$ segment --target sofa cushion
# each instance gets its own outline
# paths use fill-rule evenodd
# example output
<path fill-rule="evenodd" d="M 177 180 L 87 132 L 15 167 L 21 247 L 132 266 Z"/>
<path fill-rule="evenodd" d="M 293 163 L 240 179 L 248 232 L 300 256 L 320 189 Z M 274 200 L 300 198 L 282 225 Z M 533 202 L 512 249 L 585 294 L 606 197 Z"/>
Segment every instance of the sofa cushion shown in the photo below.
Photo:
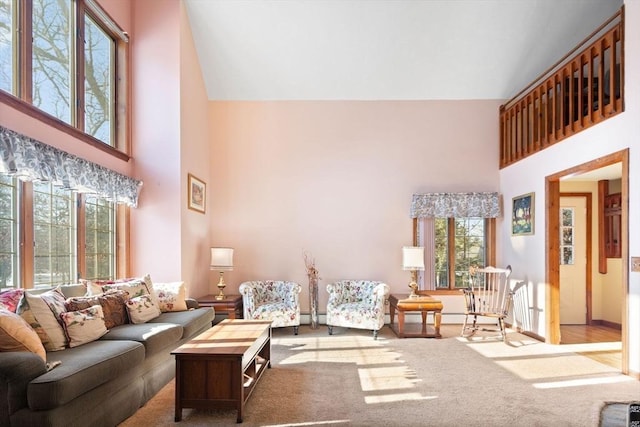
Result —
<path fill-rule="evenodd" d="M 163 313 L 157 318 L 150 321 L 149 324 L 156 323 L 168 323 L 180 325 L 183 327 L 183 334 L 181 338 L 193 337 L 195 333 L 211 326 L 212 321 L 215 315 L 213 308 L 202 308 L 179 312 L 167 312 Z"/>
<path fill-rule="evenodd" d="M 131 341 L 104 341 L 98 340 L 79 347 L 66 349 L 62 351 L 48 354 L 49 362 L 61 361 L 61 364 L 54 369 L 32 380 L 28 387 L 27 396 L 30 409 L 35 410 L 48 410 L 66 404 L 75 398 L 119 376 L 143 362 L 145 357 L 144 347 L 139 343 Z"/>
<path fill-rule="evenodd" d="M 102 337 L 101 336 L 100 341 L 124 340 L 136 341 L 144 345 L 147 357 L 155 353 L 164 349 L 168 346 L 176 343 L 183 337 L 183 330 L 182 326 L 176 324 L 162 323 L 144 323 L 142 324 L 128 324 L 115 327 Z"/>

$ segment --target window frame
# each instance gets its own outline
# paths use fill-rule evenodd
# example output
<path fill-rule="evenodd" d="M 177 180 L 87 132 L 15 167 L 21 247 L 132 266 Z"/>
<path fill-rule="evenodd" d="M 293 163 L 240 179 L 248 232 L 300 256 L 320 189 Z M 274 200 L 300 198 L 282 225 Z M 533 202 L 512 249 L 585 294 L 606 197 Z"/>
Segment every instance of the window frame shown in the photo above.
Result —
<path fill-rule="evenodd" d="M 434 283 L 426 284 L 427 278 L 421 274 L 419 278 L 419 285 L 421 290 L 425 290 L 432 294 L 438 294 L 442 295 L 451 294 L 459 295 L 462 288 L 455 288 L 455 261 L 456 257 L 455 250 L 455 222 L 456 218 L 447 218 L 448 240 L 447 262 L 449 266 L 448 273 L 448 288 L 436 288 Z M 484 221 L 486 247 L 485 248 L 485 258 L 487 265 L 495 265 L 496 259 L 496 218 L 485 218 Z M 413 218 L 413 246 L 421 246 L 425 238 L 420 236 L 419 218 Z M 429 252 L 433 252 L 434 248 L 425 247 L 425 255 Z M 435 274 L 435 267 L 433 264 L 430 269 Z M 425 265 L 429 260 L 425 258 Z"/>
<path fill-rule="evenodd" d="M 17 258 L 18 265 L 17 278 L 15 282 L 19 284 L 18 288 L 31 289 L 35 287 L 34 281 L 35 277 L 34 222 L 34 191 L 32 182 L 17 180 L 16 202 L 18 211 L 18 220 L 17 231 L 19 240 Z M 129 237 L 130 224 L 129 215 L 129 207 L 118 203 L 115 207 L 115 252 L 113 256 L 115 265 L 114 278 L 129 276 L 129 250 L 130 246 Z M 75 212 L 76 242 L 71 243 L 76 245 L 76 275 L 71 283 L 77 283 L 80 278 L 86 277 L 86 257 L 85 253 L 86 219 L 85 203 L 86 197 L 82 194 L 76 194 Z"/>
<path fill-rule="evenodd" d="M 14 43 L 14 75 L 13 94 L 0 89 L 0 101 L 36 119 L 94 147 L 106 152 L 120 159 L 128 161 L 130 157 L 130 141 L 129 74 L 129 37 L 102 8 L 93 0 L 68 0 L 74 12 L 74 23 L 75 44 L 73 48 L 73 72 L 74 98 L 71 103 L 73 116 L 70 124 L 63 121 L 33 105 L 32 92 L 32 45 L 30 41 L 33 30 L 32 26 L 33 0 L 11 0 L 18 18 L 13 20 L 17 26 L 16 31 L 18 35 Z M 114 96 L 112 104 L 113 113 L 111 126 L 113 130 L 112 146 L 84 132 L 84 89 L 85 85 L 84 64 L 84 31 L 86 14 L 114 41 L 115 49 L 112 83 Z"/>

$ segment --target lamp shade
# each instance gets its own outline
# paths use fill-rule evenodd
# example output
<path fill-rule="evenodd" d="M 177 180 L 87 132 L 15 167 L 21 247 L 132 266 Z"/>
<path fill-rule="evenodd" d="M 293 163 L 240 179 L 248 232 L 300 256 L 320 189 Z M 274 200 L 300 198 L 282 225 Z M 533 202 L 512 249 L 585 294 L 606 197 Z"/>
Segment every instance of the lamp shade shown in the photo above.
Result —
<path fill-rule="evenodd" d="M 211 248 L 211 270 L 228 271 L 233 270 L 233 248 Z"/>
<path fill-rule="evenodd" d="M 402 266 L 404 270 L 424 270 L 424 247 L 404 246 L 402 250 L 403 255 Z"/>

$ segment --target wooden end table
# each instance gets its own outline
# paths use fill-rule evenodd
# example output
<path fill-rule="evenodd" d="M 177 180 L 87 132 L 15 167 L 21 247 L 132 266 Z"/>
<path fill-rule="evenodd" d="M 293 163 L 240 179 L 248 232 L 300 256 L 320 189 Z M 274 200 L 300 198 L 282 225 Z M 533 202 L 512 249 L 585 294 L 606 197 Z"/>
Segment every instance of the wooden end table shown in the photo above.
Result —
<path fill-rule="evenodd" d="M 434 338 L 440 338 L 441 311 L 443 307 L 442 302 L 433 298 L 425 293 L 418 291 L 418 298 L 409 298 L 409 294 L 391 294 L 389 298 L 390 308 L 390 327 L 399 338 L 413 337 Z M 405 312 L 420 312 L 422 319 L 422 327 L 420 332 L 409 332 L 405 331 Z M 427 322 L 427 315 L 432 311 L 434 318 L 433 328 L 428 327 Z M 398 322 L 397 329 L 394 323 L 394 319 L 396 310 L 398 313 Z"/>
<path fill-rule="evenodd" d="M 216 314 L 226 313 L 229 319 L 243 319 L 243 301 L 241 295 L 225 295 L 225 298 L 221 300 L 216 299 L 216 295 L 207 295 L 197 298 L 196 300 L 201 307 L 213 307 Z"/>
<path fill-rule="evenodd" d="M 226 319 L 181 346 L 172 352 L 176 360 L 175 391 L 175 422 L 181 421 L 183 408 L 213 409 L 222 408 L 235 408 L 237 412 L 237 423 L 243 422 L 243 410 L 246 402 L 266 369 L 271 367 L 271 321 L 239 320 Z"/>

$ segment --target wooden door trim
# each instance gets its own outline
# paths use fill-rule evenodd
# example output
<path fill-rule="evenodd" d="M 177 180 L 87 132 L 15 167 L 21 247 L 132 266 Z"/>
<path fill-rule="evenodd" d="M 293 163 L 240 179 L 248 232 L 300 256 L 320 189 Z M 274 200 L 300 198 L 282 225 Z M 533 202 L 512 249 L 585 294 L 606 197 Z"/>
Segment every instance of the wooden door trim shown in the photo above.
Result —
<path fill-rule="evenodd" d="M 617 163 L 622 163 L 621 191 L 622 195 L 622 220 L 621 233 L 625 238 L 622 247 L 622 261 L 623 269 L 622 274 L 623 298 L 621 310 L 621 317 L 622 363 L 621 370 L 624 375 L 629 373 L 628 314 L 629 296 L 629 255 L 628 207 L 629 193 L 629 148 L 611 154 L 545 177 L 545 194 L 546 227 L 545 234 L 547 251 L 545 280 L 546 284 L 545 310 L 546 342 L 552 344 L 560 344 L 559 301 L 559 217 L 560 178 L 586 172 Z"/>

